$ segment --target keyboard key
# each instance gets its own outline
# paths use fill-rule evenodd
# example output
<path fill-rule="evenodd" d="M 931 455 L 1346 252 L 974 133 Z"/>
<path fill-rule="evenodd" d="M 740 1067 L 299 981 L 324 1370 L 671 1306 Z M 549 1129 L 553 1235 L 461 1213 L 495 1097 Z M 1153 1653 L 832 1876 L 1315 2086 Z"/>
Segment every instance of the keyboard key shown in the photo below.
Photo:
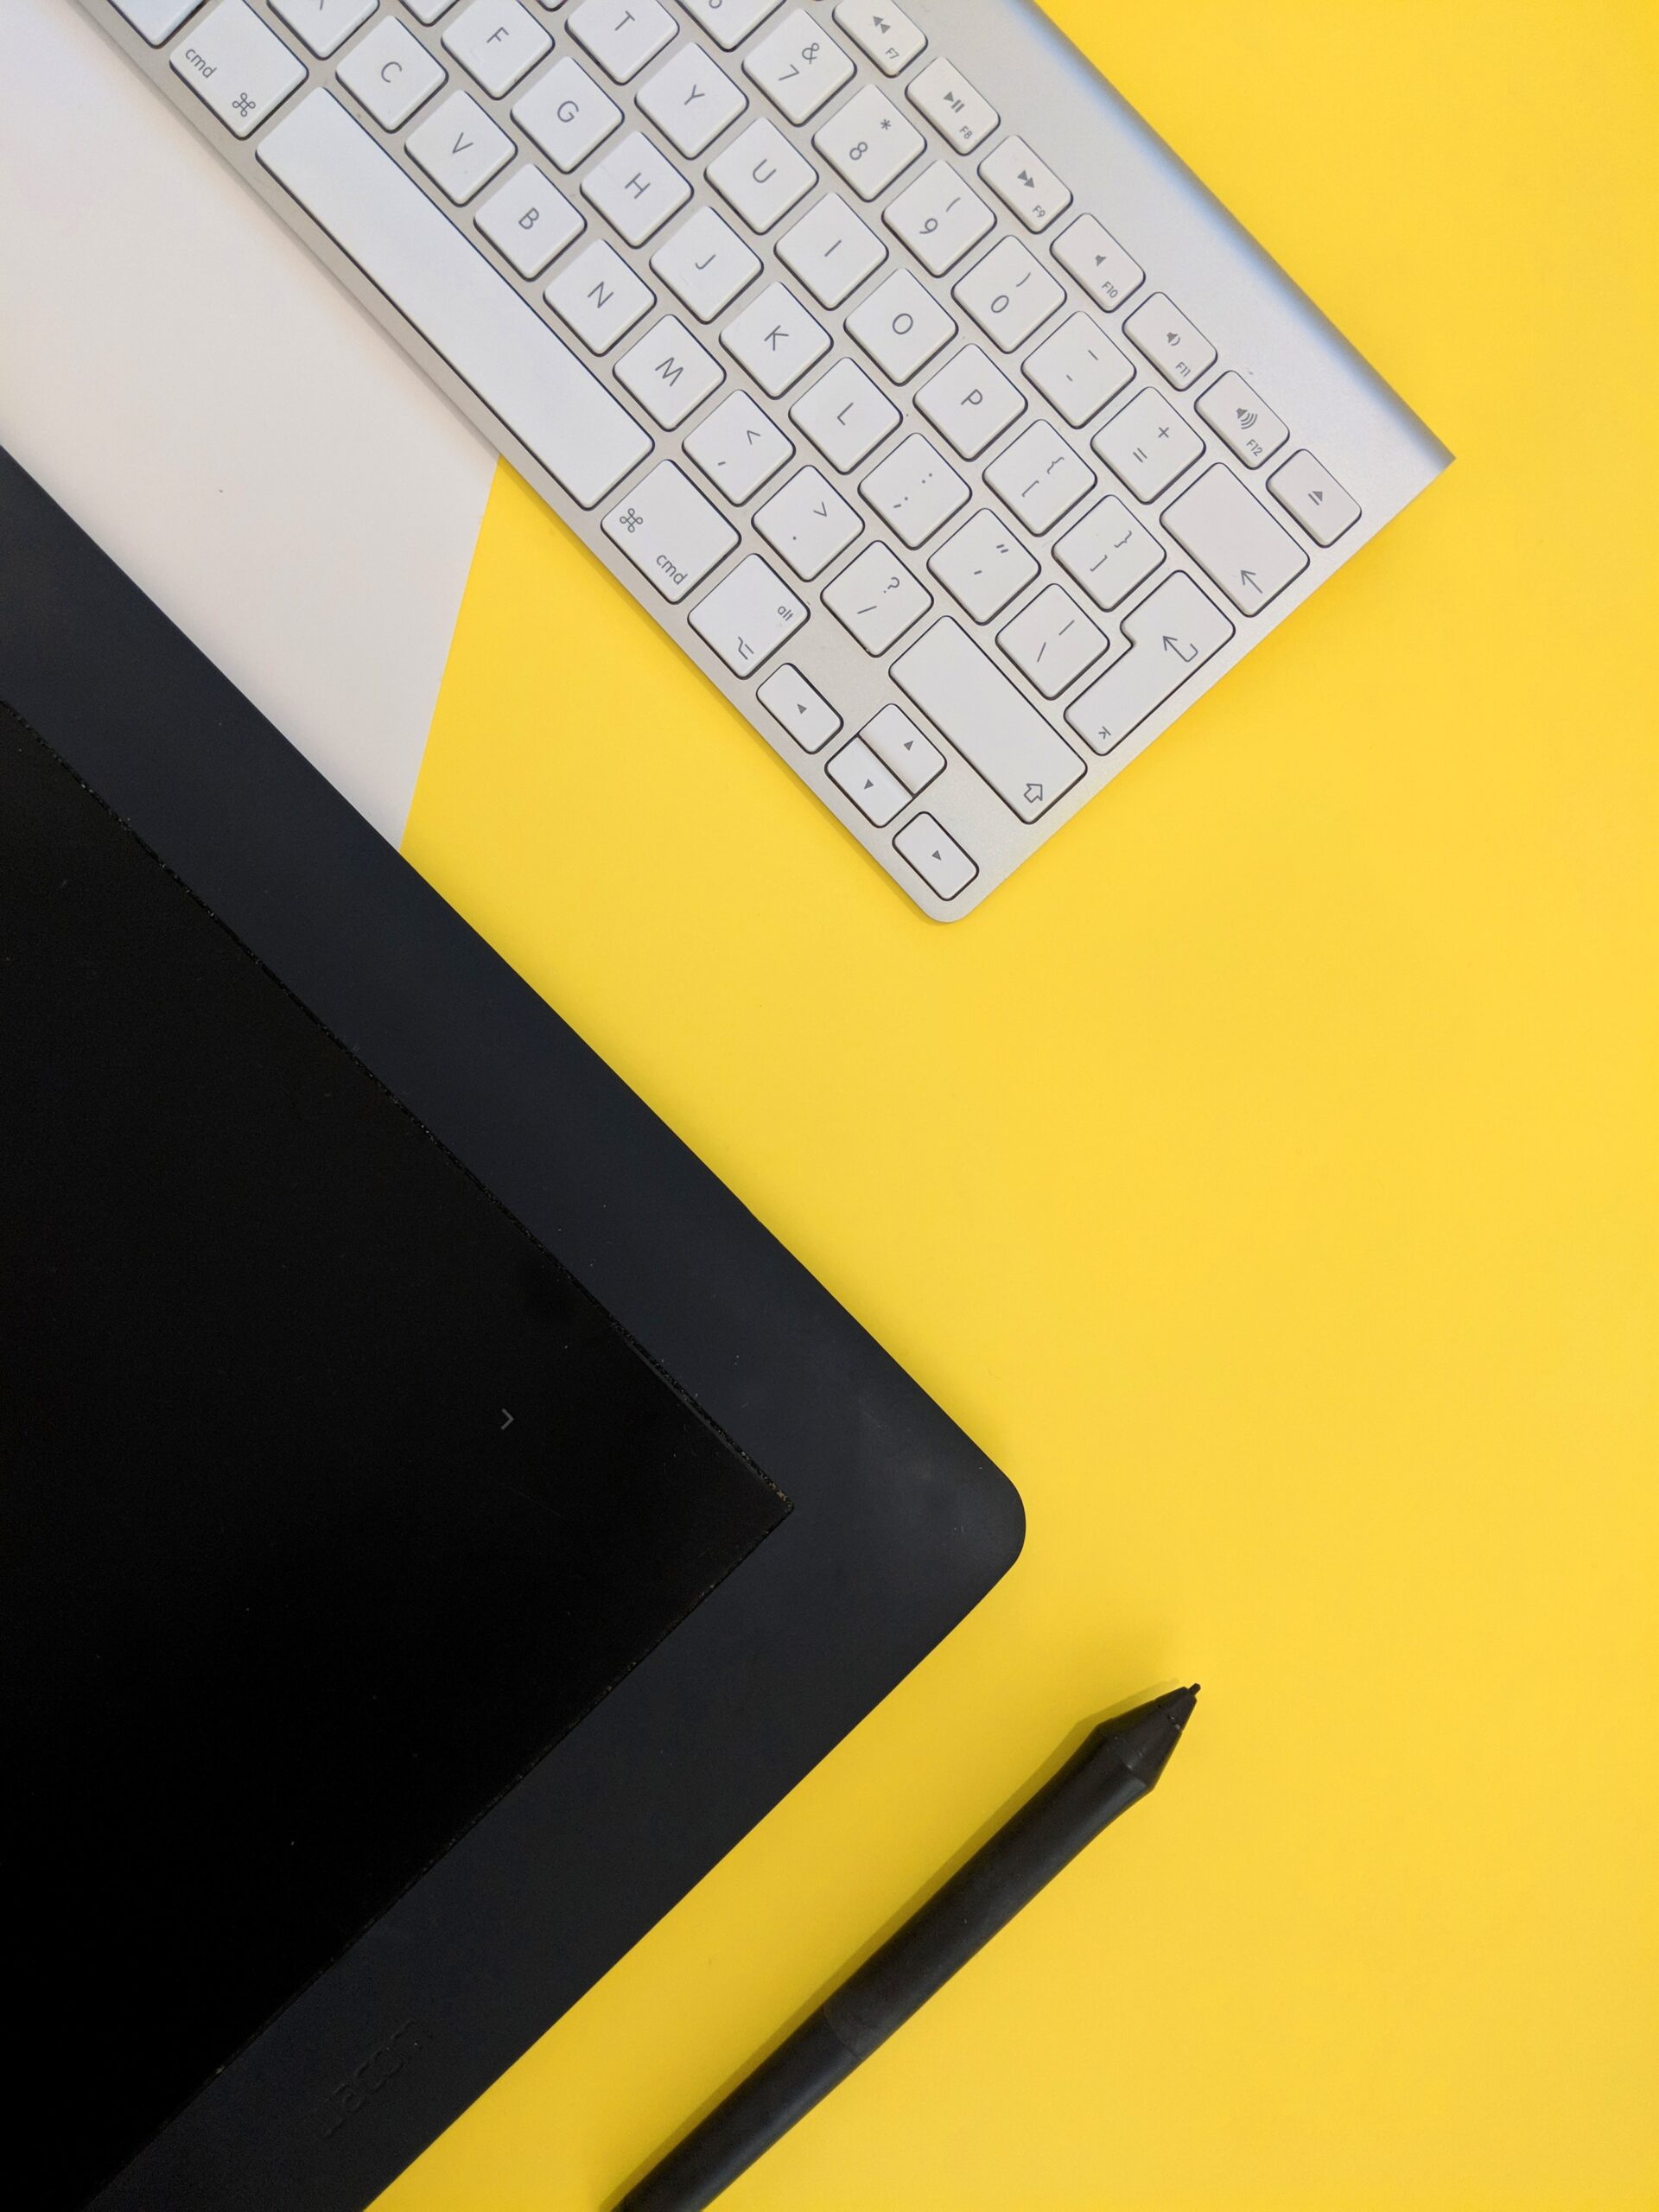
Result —
<path fill-rule="evenodd" d="M 584 509 L 594 506 L 651 453 L 651 438 L 512 288 L 331 94 L 317 90 L 262 139 L 257 157 L 501 422 L 506 429 Z"/>
<path fill-rule="evenodd" d="M 1025 431 L 992 462 L 984 474 L 987 484 L 1001 496 L 1020 522 L 1039 535 L 1047 532 L 1096 486 L 1096 475 L 1047 422 L 1037 422 Z"/>
<path fill-rule="evenodd" d="M 1028 231 L 1039 233 L 1047 228 L 1071 204 L 1072 195 L 1068 187 L 1039 160 L 1023 138 L 1006 138 L 980 165 L 979 175 Z"/>
<path fill-rule="evenodd" d="M 759 668 L 786 639 L 807 622 L 809 611 L 762 557 L 751 554 L 689 614 L 690 625 L 735 673 L 744 677 Z"/>
<path fill-rule="evenodd" d="M 842 718 L 796 666 L 785 663 L 760 684 L 756 694 L 781 727 L 808 753 L 817 753 L 838 734 L 843 726 Z"/>
<path fill-rule="evenodd" d="M 1162 512 L 1163 525 L 1245 615 L 1255 615 L 1310 565 L 1307 555 L 1226 466 L 1215 464 Z"/>
<path fill-rule="evenodd" d="M 514 143 L 469 94 L 454 90 L 404 143 L 411 158 L 456 205 L 464 205 L 513 157 Z"/>
<path fill-rule="evenodd" d="M 1185 391 L 1206 372 L 1217 358 L 1214 346 L 1165 294 L 1154 293 L 1124 321 L 1125 334 L 1174 389 Z"/>
<path fill-rule="evenodd" d="M 452 19 L 442 34 L 442 43 L 491 97 L 501 98 L 551 50 L 553 40 L 518 0 L 473 0 L 459 16 Z"/>
<path fill-rule="evenodd" d="M 1081 428 L 1134 378 L 1134 367 L 1089 315 L 1079 313 L 1072 315 L 1025 361 L 1025 373 L 1071 425 Z"/>
<path fill-rule="evenodd" d="M 928 568 L 976 622 L 987 622 L 1002 611 L 1039 573 L 1039 564 L 990 511 L 982 508 L 929 560 Z"/>
<path fill-rule="evenodd" d="M 878 197 L 925 149 L 926 141 L 875 86 L 866 85 L 816 132 L 811 143 L 861 198 L 868 200 Z"/>
<path fill-rule="evenodd" d="M 855 74 L 855 65 L 843 49 L 803 11 L 798 8 L 753 48 L 744 58 L 743 71 L 794 124 L 803 124 Z"/>
<path fill-rule="evenodd" d="M 940 58 L 916 77 L 907 88 L 907 96 L 959 153 L 972 151 L 995 130 L 1001 119 L 997 111 L 950 61 Z"/>
<path fill-rule="evenodd" d="M 1285 443 L 1289 435 L 1286 425 L 1236 372 L 1227 372 L 1195 402 L 1197 414 L 1211 427 L 1248 468 L 1258 467 Z"/>
<path fill-rule="evenodd" d="M 455 0 L 402 0 L 403 6 L 421 22 L 427 25 L 434 23 L 455 4 Z"/>
<path fill-rule="evenodd" d="M 699 46 L 688 42 L 681 45 L 635 96 L 639 109 L 662 130 L 677 149 L 688 159 L 698 158 L 748 105 L 747 96 Z"/>
<path fill-rule="evenodd" d="M 615 375 L 664 429 L 677 429 L 725 379 L 722 367 L 677 316 L 664 316 L 615 363 Z"/>
<path fill-rule="evenodd" d="M 792 386 L 832 347 L 830 336 L 784 284 L 774 283 L 763 291 L 745 312 L 723 331 L 721 341 L 769 396 L 776 398 Z"/>
<path fill-rule="evenodd" d="M 512 174 L 480 207 L 475 220 L 479 231 L 493 243 L 520 276 L 530 281 L 539 276 L 554 258 L 585 229 L 585 219 L 536 165 L 526 163 Z"/>
<path fill-rule="evenodd" d="M 1202 455 L 1203 441 L 1156 391 L 1143 388 L 1092 438 L 1092 448 L 1141 502 L 1147 503 L 1157 498 Z"/>
<path fill-rule="evenodd" d="M 378 0 L 270 0 L 274 13 L 302 39 L 311 53 L 322 59 L 332 54 L 374 11 Z"/>
<path fill-rule="evenodd" d="M 157 47 L 175 32 L 185 19 L 200 4 L 200 0 L 112 0 L 118 11 L 150 45 Z"/>
<path fill-rule="evenodd" d="M 910 550 L 917 549 L 971 500 L 971 490 L 924 435 L 914 434 L 902 442 L 863 481 L 859 489 L 867 502 Z"/>
<path fill-rule="evenodd" d="M 795 446 L 747 392 L 734 392 L 688 435 L 683 442 L 685 454 L 734 504 L 744 504 L 794 455 Z"/>
<path fill-rule="evenodd" d="M 837 470 L 844 474 L 859 466 L 901 421 L 900 411 L 854 362 L 842 359 L 791 409 L 791 417 Z"/>
<path fill-rule="evenodd" d="M 307 72 L 296 55 L 242 0 L 221 0 L 170 54 L 170 66 L 237 138 L 245 138 L 305 81 Z"/>
<path fill-rule="evenodd" d="M 1062 588 L 1052 584 L 1036 597 L 998 633 L 997 643 L 1038 690 L 1050 700 L 1065 690 L 1109 650 L 1109 641 Z"/>
<path fill-rule="evenodd" d="M 860 734 L 873 752 L 912 795 L 919 792 L 945 771 L 945 758 L 900 708 L 890 703 L 880 709 Z"/>
<path fill-rule="evenodd" d="M 823 593 L 824 603 L 868 652 L 882 656 L 916 623 L 932 604 L 931 595 L 885 545 L 877 543 L 866 549 Z"/>
<path fill-rule="evenodd" d="M 824 308 L 837 308 L 887 257 L 887 247 L 839 195 L 829 192 L 777 243 L 778 257 L 796 275 Z"/>
<path fill-rule="evenodd" d="M 650 260 L 652 269 L 701 322 L 709 322 L 722 313 L 760 273 L 762 262 L 712 207 L 697 209 L 672 237 L 659 246 Z"/>
<path fill-rule="evenodd" d="M 601 239 L 588 247 L 547 286 L 543 296 L 550 305 L 594 353 L 607 353 L 655 305 L 655 295 L 610 245 Z"/>
<path fill-rule="evenodd" d="M 676 35 L 677 25 L 659 0 L 582 0 L 565 19 L 569 32 L 617 83 L 629 82 Z"/>
<path fill-rule="evenodd" d="M 952 296 L 1003 352 L 1016 350 L 1065 302 L 1065 288 L 1015 239 L 1004 238 L 953 289 Z"/>
<path fill-rule="evenodd" d="M 570 172 L 586 160 L 622 122 L 622 111 L 575 60 L 564 55 L 512 107 L 512 118 L 563 174 Z"/>
<path fill-rule="evenodd" d="M 916 396 L 917 410 L 939 430 L 963 459 L 974 460 L 1027 410 L 1024 396 L 976 345 L 963 347 Z"/>
<path fill-rule="evenodd" d="M 1109 311 L 1122 304 L 1144 282 L 1144 270 L 1092 215 L 1080 216 L 1054 243 L 1052 252 L 1099 307 Z"/>
<path fill-rule="evenodd" d="M 817 468 L 805 467 L 754 514 L 754 528 L 804 581 L 815 579 L 857 539 L 864 529 L 861 519 Z"/>
<path fill-rule="evenodd" d="M 783 3 L 783 0 L 679 0 L 680 7 L 723 49 L 729 50 L 741 43 Z"/>
<path fill-rule="evenodd" d="M 383 19 L 338 67 L 337 78 L 372 117 L 387 130 L 399 130 L 447 79 L 447 73 L 429 50 L 394 18 Z"/>
<path fill-rule="evenodd" d="M 1235 635 L 1233 626 L 1188 576 L 1179 571 L 1158 587 L 1123 620 L 1123 630 L 1133 649 L 1121 658 L 1065 711 L 1067 722 L 1097 752 L 1106 753 L 1128 736 Z"/>
<path fill-rule="evenodd" d="M 817 182 L 817 172 L 769 120 L 756 120 L 707 168 L 707 178 L 753 230 L 764 236 Z"/>
<path fill-rule="evenodd" d="M 603 531 L 671 603 L 680 603 L 740 542 L 740 535 L 673 462 L 661 461 L 602 522 Z"/>
<path fill-rule="evenodd" d="M 1292 455 L 1267 481 L 1269 492 L 1321 548 L 1335 543 L 1359 518 L 1361 510 L 1358 504 L 1312 454 L 1303 449 Z"/>
<path fill-rule="evenodd" d="M 827 774 L 874 824 L 882 827 L 893 821 L 908 803 L 910 793 L 861 739 L 855 738 L 827 763 Z"/>
<path fill-rule="evenodd" d="M 1161 565 L 1166 557 L 1165 549 L 1116 496 L 1109 496 L 1055 543 L 1055 558 L 1103 612 L 1113 610 Z"/>
<path fill-rule="evenodd" d="M 957 334 L 957 323 L 907 270 L 898 270 L 847 318 L 847 331 L 894 383 L 907 383 Z"/>
<path fill-rule="evenodd" d="M 887 76 L 897 74 L 926 48 L 926 35 L 902 11 L 894 7 L 871 3 L 871 0 L 839 0 L 834 12 L 834 21 Z"/>
<path fill-rule="evenodd" d="M 884 221 L 935 276 L 944 275 L 994 227 L 995 218 L 990 209 L 947 162 L 937 161 L 884 211 Z"/>
<path fill-rule="evenodd" d="M 1022 821 L 1033 822 L 1086 772 L 1083 762 L 1016 688 L 953 619 L 943 619 L 893 664 L 892 677 Z"/>
<path fill-rule="evenodd" d="M 606 216 L 626 243 L 636 247 L 645 244 L 691 196 L 691 185 L 642 133 L 635 131 L 622 138 L 582 180 L 581 191 Z"/>
<path fill-rule="evenodd" d="M 932 815 L 925 812 L 918 815 L 895 832 L 894 847 L 938 898 L 946 902 L 956 898 L 974 880 L 979 871 L 971 858 L 945 831 Z"/>

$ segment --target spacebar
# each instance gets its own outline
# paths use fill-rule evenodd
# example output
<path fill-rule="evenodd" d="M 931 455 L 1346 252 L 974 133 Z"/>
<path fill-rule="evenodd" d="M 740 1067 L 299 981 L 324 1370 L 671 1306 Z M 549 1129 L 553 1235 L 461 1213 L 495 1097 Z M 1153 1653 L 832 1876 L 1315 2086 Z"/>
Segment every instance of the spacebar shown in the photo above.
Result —
<path fill-rule="evenodd" d="M 892 677 L 1023 821 L 1034 821 L 1084 773 L 1084 765 L 952 619 L 943 620 L 893 665 Z"/>
<path fill-rule="evenodd" d="M 653 447 L 645 432 L 410 179 L 327 92 L 318 88 L 264 137 L 257 149 L 259 161 L 567 493 L 584 509 L 595 506 Z"/>

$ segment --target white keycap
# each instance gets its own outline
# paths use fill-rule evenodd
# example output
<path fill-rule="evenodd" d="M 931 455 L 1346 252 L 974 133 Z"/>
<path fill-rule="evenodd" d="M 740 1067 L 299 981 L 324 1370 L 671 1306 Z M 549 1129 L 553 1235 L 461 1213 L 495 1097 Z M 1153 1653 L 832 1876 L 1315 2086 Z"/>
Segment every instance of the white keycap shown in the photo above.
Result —
<path fill-rule="evenodd" d="M 1001 349 L 1007 352 L 1018 348 L 1065 302 L 1065 289 L 1018 240 L 1004 238 L 954 286 L 952 295 Z"/>
<path fill-rule="evenodd" d="M 1361 508 L 1352 497 L 1310 452 L 1298 450 L 1268 480 L 1268 489 L 1319 545 L 1328 548 L 1359 518 Z"/>
<path fill-rule="evenodd" d="M 680 46 L 635 96 L 640 110 L 662 130 L 677 150 L 689 160 L 700 156 L 748 105 L 747 96 L 699 46 L 688 42 Z"/>
<path fill-rule="evenodd" d="M 512 119 L 562 173 L 568 173 L 585 161 L 622 122 L 622 111 L 575 60 L 564 55 L 515 103 L 511 111 Z"/>
<path fill-rule="evenodd" d="M 739 533 L 673 462 L 665 460 L 647 475 L 603 520 L 603 531 L 671 604 L 682 601 L 739 543 Z"/>
<path fill-rule="evenodd" d="M 994 132 L 1001 120 L 997 111 L 950 61 L 940 58 L 918 74 L 907 87 L 908 99 L 925 114 L 958 153 L 969 153 Z"/>
<path fill-rule="evenodd" d="M 706 207 L 695 211 L 677 232 L 660 245 L 651 257 L 651 268 L 700 321 L 708 322 L 721 313 L 760 272 L 762 262 L 715 209 Z"/>
<path fill-rule="evenodd" d="M 224 0 L 192 29 L 170 55 L 171 67 L 238 138 L 245 138 L 305 80 L 306 70 L 292 52 L 242 0 Z"/>
<path fill-rule="evenodd" d="M 925 436 L 915 433 L 905 440 L 866 477 L 859 488 L 865 500 L 910 550 L 918 548 L 971 500 L 971 489 Z"/>
<path fill-rule="evenodd" d="M 827 763 L 827 774 L 874 824 L 881 827 L 893 821 L 908 803 L 909 792 L 861 740 L 855 738 Z"/>
<path fill-rule="evenodd" d="M 553 41 L 545 30 L 517 0 L 472 0 L 472 3 L 447 24 L 441 42 L 492 98 L 504 97 L 551 48 Z"/>
<path fill-rule="evenodd" d="M 594 353 L 607 353 L 655 304 L 655 294 L 608 244 L 601 240 L 590 245 L 548 285 L 543 295 L 549 304 Z"/>
<path fill-rule="evenodd" d="M 1288 428 L 1239 375 L 1229 371 L 1196 400 L 1197 414 L 1211 427 L 1248 468 L 1257 468 L 1287 441 Z"/>
<path fill-rule="evenodd" d="M 1143 504 L 1154 499 L 1203 454 L 1203 440 L 1155 391 L 1143 388 L 1093 436 L 1092 448 Z"/>
<path fill-rule="evenodd" d="M 785 285 L 773 283 L 721 333 L 721 342 L 769 396 L 775 398 L 791 387 L 832 346 L 830 336 Z"/>
<path fill-rule="evenodd" d="M 816 578 L 861 535 L 863 525 L 860 517 L 815 467 L 804 468 L 754 514 L 754 528 L 803 580 Z"/>
<path fill-rule="evenodd" d="M 953 899 L 974 880 L 979 872 L 974 861 L 931 814 L 923 811 L 896 831 L 893 843 L 903 857 L 943 901 Z"/>
<path fill-rule="evenodd" d="M 907 270 L 898 270 L 847 318 L 847 330 L 894 383 L 907 383 L 956 335 L 958 325 Z"/>
<path fill-rule="evenodd" d="M 982 163 L 978 173 L 1028 230 L 1037 233 L 1045 230 L 1070 206 L 1072 195 L 1068 187 L 1033 154 L 1028 144 L 1020 137 L 1005 139 Z"/>
<path fill-rule="evenodd" d="M 734 505 L 745 503 L 793 456 L 795 446 L 747 393 L 735 392 L 684 438 L 683 451 Z"/>
<path fill-rule="evenodd" d="M 943 772 L 947 765 L 942 753 L 899 707 L 890 703 L 881 708 L 859 734 L 869 747 L 912 795 L 920 792 Z"/>
<path fill-rule="evenodd" d="M 429 51 L 400 22 L 386 17 L 339 65 L 337 78 L 375 120 L 390 131 L 400 129 L 446 80 L 447 73 Z"/>
<path fill-rule="evenodd" d="M 1096 486 L 1096 474 L 1047 422 L 1037 422 L 1026 430 L 991 463 L 985 472 L 985 482 L 1002 497 L 1020 523 L 1040 535 L 1049 531 Z"/>
<path fill-rule="evenodd" d="M 929 559 L 928 568 L 976 622 L 985 622 L 1001 612 L 1039 573 L 1039 564 L 993 513 L 983 508 Z"/>
<path fill-rule="evenodd" d="M 803 750 L 817 753 L 842 729 L 842 718 L 796 667 L 785 663 L 759 684 L 756 696 Z"/>
<path fill-rule="evenodd" d="M 932 604 L 931 595 L 884 543 L 871 544 L 823 592 L 824 603 L 868 653 L 883 655 L 916 623 Z"/>
<path fill-rule="evenodd" d="M 751 227 L 761 235 L 771 230 L 817 181 L 817 172 L 772 124 L 763 118 L 753 122 L 708 166 L 707 178 Z"/>
<path fill-rule="evenodd" d="M 725 379 L 722 367 L 677 316 L 664 316 L 616 361 L 614 374 L 664 429 L 677 429 Z"/>
<path fill-rule="evenodd" d="M 808 609 L 762 557 L 752 554 L 689 614 L 690 626 L 736 674 L 747 675 L 757 669 L 808 620 Z"/>
<path fill-rule="evenodd" d="M 1175 390 L 1185 390 L 1216 361 L 1216 349 L 1164 293 L 1154 293 L 1126 319 L 1122 328 L 1130 340 Z"/>
<path fill-rule="evenodd" d="M 887 247 L 839 195 L 828 192 L 778 241 L 778 257 L 804 283 L 820 304 L 831 309 L 843 302 L 887 257 Z"/>
<path fill-rule="evenodd" d="M 843 359 L 791 408 L 791 417 L 838 471 L 844 474 L 859 466 L 900 423 L 900 411 L 854 362 Z"/>
<path fill-rule="evenodd" d="M 1123 629 L 1133 650 L 1122 655 L 1066 711 L 1066 721 L 1097 753 L 1107 753 L 1173 696 L 1184 682 L 1235 635 L 1233 626 L 1188 576 L 1179 571 L 1158 587 L 1123 620 Z"/>
<path fill-rule="evenodd" d="M 374 11 L 378 0 L 270 0 L 273 13 L 296 32 L 312 53 L 321 58 L 331 55 Z"/>
<path fill-rule="evenodd" d="M 627 244 L 638 247 L 652 236 L 692 196 L 690 182 L 643 134 L 636 131 L 623 137 L 582 177 L 581 191 L 606 216 Z"/>
<path fill-rule="evenodd" d="M 813 145 L 861 199 L 877 198 L 908 165 L 925 150 L 925 143 L 920 132 L 904 118 L 880 91 L 867 84 L 814 134 Z"/>
<path fill-rule="evenodd" d="M 1246 616 L 1256 614 L 1309 566 L 1308 556 L 1229 468 L 1216 463 L 1162 512 L 1162 524 Z"/>
<path fill-rule="evenodd" d="M 998 633 L 997 643 L 1043 696 L 1052 699 L 1066 690 L 1109 651 L 1110 642 L 1062 588 L 1052 584 L 1034 599 Z"/>
<path fill-rule="evenodd" d="M 261 139 L 257 156 L 504 425 L 581 506 L 592 508 L 651 453 L 652 442 L 644 430 L 405 172 L 327 92 L 315 91 Z"/>
<path fill-rule="evenodd" d="M 537 166 L 527 163 L 511 175 L 481 205 L 474 219 L 480 231 L 494 244 L 521 276 L 530 281 L 538 277 L 557 255 L 586 227 L 584 219 Z"/>
<path fill-rule="evenodd" d="M 933 276 L 943 276 L 994 227 L 995 218 L 990 209 L 947 162 L 936 162 L 884 210 L 884 220 Z"/>
<path fill-rule="evenodd" d="M 435 22 L 455 3 L 455 0 L 402 0 L 403 6 L 421 22 L 429 25 Z"/>
<path fill-rule="evenodd" d="M 725 50 L 736 47 L 782 4 L 784 0 L 678 0 L 682 9 Z"/>
<path fill-rule="evenodd" d="M 836 23 L 887 76 L 899 73 L 925 48 L 926 35 L 902 11 L 894 7 L 872 3 L 872 0 L 838 0 L 834 18 Z"/>
<path fill-rule="evenodd" d="M 514 143 L 469 94 L 456 89 L 412 132 L 405 143 L 409 155 L 455 205 L 465 205 L 512 158 Z"/>
<path fill-rule="evenodd" d="M 917 410 L 938 429 L 963 459 L 975 460 L 1027 409 L 1024 396 L 976 345 L 963 347 L 916 396 Z"/>
<path fill-rule="evenodd" d="M 200 0 L 112 0 L 119 13 L 153 46 L 158 46 L 175 32 L 188 16 L 200 4 Z"/>
<path fill-rule="evenodd" d="M 742 61 L 743 71 L 795 125 L 804 124 L 856 73 L 854 63 L 841 47 L 801 10 L 796 9 L 749 52 Z"/>
<path fill-rule="evenodd" d="M 1053 253 L 1099 307 L 1109 311 L 1122 304 L 1144 282 L 1144 270 L 1092 215 L 1080 216 L 1054 243 Z"/>
<path fill-rule="evenodd" d="M 617 83 L 627 83 L 675 37 L 677 26 L 660 0 L 583 0 L 565 19 L 569 32 Z"/>
<path fill-rule="evenodd" d="M 1033 822 L 1085 772 L 1083 762 L 956 621 L 942 619 L 893 665 L 892 677 L 1023 822 Z"/>
<path fill-rule="evenodd" d="M 1025 373 L 1071 425 L 1080 428 L 1133 380 L 1133 366 L 1089 315 L 1079 313 L 1072 315 L 1025 361 Z"/>
<path fill-rule="evenodd" d="M 1055 543 L 1054 556 L 1103 611 L 1113 610 L 1164 563 L 1166 549 L 1139 522 L 1118 498 L 1109 495 Z"/>

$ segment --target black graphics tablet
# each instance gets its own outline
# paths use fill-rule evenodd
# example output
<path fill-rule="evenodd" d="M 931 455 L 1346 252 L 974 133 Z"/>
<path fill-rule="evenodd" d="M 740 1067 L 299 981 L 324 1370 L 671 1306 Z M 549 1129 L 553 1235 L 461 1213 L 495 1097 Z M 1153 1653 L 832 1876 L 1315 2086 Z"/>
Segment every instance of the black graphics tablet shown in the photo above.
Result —
<path fill-rule="evenodd" d="M 12 2098 L 25 2117 L 76 2101 L 72 2126 L 33 2131 L 26 2200 L 41 2212 L 356 2212 L 512 2061 L 951 1627 L 1014 1557 L 1022 1526 L 1016 1496 L 977 1449 L 5 456 L 0 454 L 0 1588 L 4 1864 L 11 1921 Z"/>

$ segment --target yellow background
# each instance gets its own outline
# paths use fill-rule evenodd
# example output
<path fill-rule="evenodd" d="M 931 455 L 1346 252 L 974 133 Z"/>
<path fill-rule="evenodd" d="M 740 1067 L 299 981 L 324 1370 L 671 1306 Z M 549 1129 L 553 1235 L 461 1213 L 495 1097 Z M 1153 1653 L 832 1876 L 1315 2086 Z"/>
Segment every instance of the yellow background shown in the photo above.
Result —
<path fill-rule="evenodd" d="M 504 470 L 491 504 L 406 843 L 416 861 L 1013 1474 L 1031 1517 L 1022 1563 L 962 1630 L 385 2196 L 380 2212 L 570 2212 L 600 2203 L 988 1819 L 1088 1711 L 1192 1675 L 1205 1696 L 1166 1784 L 731 2194 L 732 2212 L 1649 2212 L 1659 2202 L 1659 1682 L 1656 965 L 1659 599 L 1659 12 L 1649 0 L 1183 0 L 1179 7 L 1052 0 L 1055 15 L 1459 454 L 1457 467 L 962 927 L 922 922 L 618 588 Z"/>

